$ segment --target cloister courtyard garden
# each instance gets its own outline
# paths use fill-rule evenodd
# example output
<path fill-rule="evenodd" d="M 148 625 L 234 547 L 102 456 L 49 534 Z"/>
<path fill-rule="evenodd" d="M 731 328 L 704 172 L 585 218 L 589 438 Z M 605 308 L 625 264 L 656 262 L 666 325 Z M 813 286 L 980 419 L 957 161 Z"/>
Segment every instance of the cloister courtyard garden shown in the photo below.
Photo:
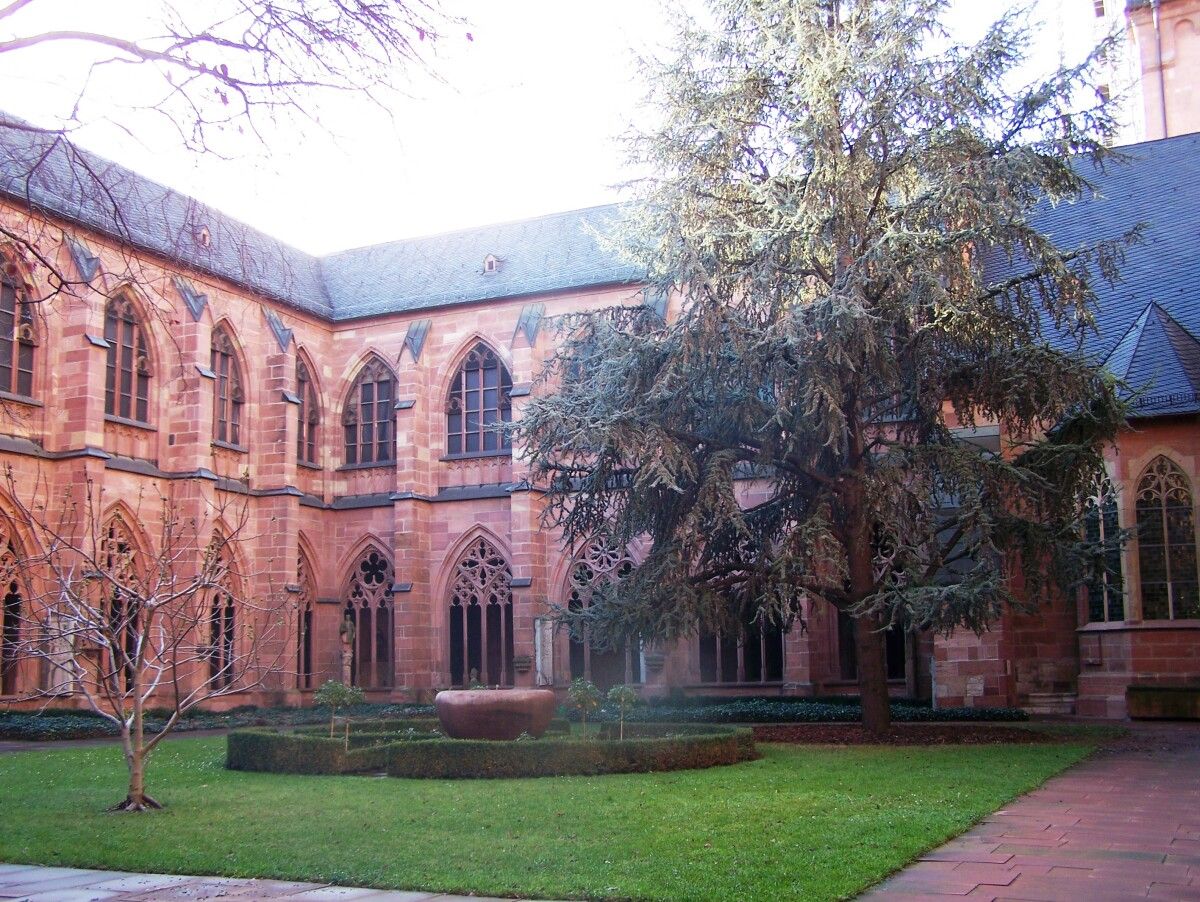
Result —
<path fill-rule="evenodd" d="M 1036 742 L 924 746 L 759 744 L 760 759 L 722 767 L 661 773 L 490 780 L 417 780 L 367 775 L 319 776 L 237 772 L 225 768 L 225 737 L 181 738 L 163 744 L 149 763 L 148 781 L 166 808 L 137 818 L 104 812 L 123 792 L 128 774 L 117 745 L 19 752 L 0 756 L 0 861 L 149 872 L 264 877 L 350 885 L 539 898 L 652 899 L 829 899 L 853 896 L 1085 756 L 1094 748 L 1096 733 L 1080 732 Z"/>

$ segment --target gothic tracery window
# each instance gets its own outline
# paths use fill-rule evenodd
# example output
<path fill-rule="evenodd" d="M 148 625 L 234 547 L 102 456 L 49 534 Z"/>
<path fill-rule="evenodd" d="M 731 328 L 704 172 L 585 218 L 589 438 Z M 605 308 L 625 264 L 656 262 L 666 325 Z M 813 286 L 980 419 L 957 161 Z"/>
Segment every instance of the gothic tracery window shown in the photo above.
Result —
<path fill-rule="evenodd" d="M 315 388 L 305 363 L 298 360 L 296 368 L 296 395 L 299 399 L 297 439 L 297 460 L 304 463 L 315 464 L 317 460 L 317 438 L 320 413 Z"/>
<path fill-rule="evenodd" d="M 297 685 L 299 689 L 312 689 L 313 671 L 313 627 L 315 603 L 316 598 L 311 569 L 304 554 L 300 552 L 297 563 L 297 586 L 299 590 L 297 597 L 297 659 L 296 663 Z"/>
<path fill-rule="evenodd" d="M 377 356 L 365 364 L 354 381 L 343 411 L 343 422 L 345 437 L 345 464 L 382 464 L 395 462 L 395 378 L 389 367 Z"/>
<path fill-rule="evenodd" d="M 3 594 L 0 600 L 0 695 L 13 695 L 19 691 L 18 670 L 22 620 L 24 616 L 23 599 L 18 569 L 18 555 L 12 540 L 0 533 L 0 590 Z"/>
<path fill-rule="evenodd" d="M 586 635 L 579 637 L 572 635 L 568 638 L 570 677 L 589 679 L 603 690 L 614 685 L 640 683 L 643 679 L 640 642 L 623 642 L 611 647 L 593 647 Z M 633 568 L 633 562 L 627 553 L 599 541 L 591 541 L 572 567 L 569 588 L 568 609 L 575 611 L 584 610 L 591 604 L 592 596 L 596 589 L 605 582 L 623 579 Z"/>
<path fill-rule="evenodd" d="M 107 415 L 143 422 L 148 422 L 148 404 L 151 370 L 144 327 L 134 306 L 127 296 L 121 295 L 108 301 L 105 312 L 104 337 L 108 345 L 107 354 L 105 396 L 105 411 Z"/>
<path fill-rule="evenodd" d="M 107 606 L 109 660 L 106 666 L 106 672 L 117 692 L 123 693 L 134 687 L 134 678 L 137 664 L 141 619 L 140 601 L 136 593 L 136 551 L 126 523 L 117 515 L 110 520 L 101 540 L 101 555 L 107 584 L 104 588 Z"/>
<path fill-rule="evenodd" d="M 1095 494 L 1089 499 L 1084 516 L 1084 537 L 1089 546 L 1095 548 L 1098 556 L 1096 572 L 1086 588 L 1088 622 L 1120 621 L 1124 619 L 1124 593 L 1117 500 L 1113 486 L 1105 479 L 1097 485 Z"/>
<path fill-rule="evenodd" d="M 394 671 L 393 656 L 393 621 L 392 590 L 394 575 L 391 561 L 377 549 L 371 548 L 362 555 L 351 575 L 346 605 L 343 616 L 353 625 L 351 677 L 352 684 L 365 688 L 387 688 L 393 684 Z"/>
<path fill-rule="evenodd" d="M 26 298 L 17 280 L 6 273 L 0 271 L 0 391 L 29 398 L 33 391 L 33 365 L 36 334 L 33 319 L 33 306 Z"/>
<path fill-rule="evenodd" d="M 241 371 L 232 339 L 222 326 L 212 333 L 211 356 L 211 370 L 215 374 L 214 397 L 214 437 L 219 442 L 240 446 L 242 442 L 242 418 L 245 395 Z"/>
<path fill-rule="evenodd" d="M 503 555 L 484 537 L 474 539 L 456 565 L 450 589 L 449 610 L 449 640 L 450 682 L 456 686 L 467 686 L 474 682 L 490 685 L 512 686 L 513 682 L 513 617 L 510 567 Z"/>
<path fill-rule="evenodd" d="M 503 425 L 511 422 L 511 401 L 512 381 L 508 370 L 494 351 L 483 342 L 479 342 L 468 352 L 453 381 L 447 401 L 447 453 L 451 455 L 489 454 L 509 451 L 511 447 L 510 435 Z"/>
<path fill-rule="evenodd" d="M 208 553 L 215 556 L 215 580 L 218 584 L 211 597 L 207 613 L 209 684 L 213 689 L 225 689 L 230 687 L 236 678 L 236 612 L 234 592 L 235 576 L 226 541 L 220 534 L 215 534 Z"/>
<path fill-rule="evenodd" d="M 1189 479 L 1177 465 L 1160 455 L 1148 465 L 1138 483 L 1136 497 L 1137 542 L 1143 618 L 1147 620 L 1194 618 L 1200 617 L 1200 581 L 1197 573 L 1196 540 L 1192 491 Z"/>

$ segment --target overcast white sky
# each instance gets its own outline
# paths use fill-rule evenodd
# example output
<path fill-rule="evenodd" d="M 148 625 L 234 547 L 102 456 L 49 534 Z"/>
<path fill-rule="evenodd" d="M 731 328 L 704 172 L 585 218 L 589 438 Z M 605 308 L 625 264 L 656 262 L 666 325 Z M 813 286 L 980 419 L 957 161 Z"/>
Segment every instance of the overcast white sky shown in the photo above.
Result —
<path fill-rule="evenodd" d="M 665 19 L 656 0 L 442 0 L 446 9 L 469 19 L 469 25 L 444 36 L 434 64 L 444 83 L 423 78 L 413 85 L 412 97 L 397 100 L 393 123 L 359 103 L 326 106 L 321 128 L 287 129 L 270 134 L 268 147 L 230 161 L 194 157 L 162 137 L 134 139 L 110 128 L 93 128 L 76 136 L 81 143 L 148 176 L 170 184 L 309 252 L 322 252 L 612 201 L 625 172 L 617 137 L 628 129 L 643 91 L 635 76 L 634 53 L 660 46 L 668 37 Z M 0 56 L 0 108 L 42 124 L 80 78 L 80 68 L 59 52 L 54 57 Z M 1040 0 L 1048 25 L 1040 57 L 1052 66 L 1065 34 L 1070 54 L 1092 43 L 1091 0 Z M 135 0 L 42 0 L 56 10 L 57 28 L 88 22 L 111 27 L 113 16 L 134 16 Z M 1010 0 L 957 0 L 951 24 L 961 34 L 974 35 L 1008 6 Z"/>

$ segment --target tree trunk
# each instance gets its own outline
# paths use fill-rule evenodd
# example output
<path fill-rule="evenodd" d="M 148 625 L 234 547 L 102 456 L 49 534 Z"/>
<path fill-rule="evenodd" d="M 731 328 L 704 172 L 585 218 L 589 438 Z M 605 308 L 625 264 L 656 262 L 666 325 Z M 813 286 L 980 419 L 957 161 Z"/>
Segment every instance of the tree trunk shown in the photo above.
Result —
<path fill-rule="evenodd" d="M 109 809 L 113 811 L 138 812 L 159 809 L 163 806 L 145 792 L 145 767 L 146 755 L 144 739 L 144 727 L 140 701 L 135 701 L 134 707 L 133 722 L 124 738 L 129 780 L 126 799 Z"/>
<path fill-rule="evenodd" d="M 874 736 L 881 736 L 890 729 L 890 703 L 887 684 L 884 635 L 879 630 L 881 625 L 877 617 L 865 616 L 855 620 L 855 636 L 862 715 L 862 723 L 866 732 Z"/>
<path fill-rule="evenodd" d="M 881 736 L 890 729 L 890 705 L 887 686 L 884 636 L 880 631 L 881 621 L 878 615 L 865 615 L 855 619 L 855 642 L 863 727 L 871 736 Z M 848 607 L 852 610 L 875 590 L 874 558 L 875 552 L 873 528 L 866 512 L 865 495 L 861 474 L 857 474 L 845 487 L 843 498 L 849 528 L 846 533 L 846 547 L 848 571 Z M 856 434 L 851 443 L 856 455 L 861 459 L 861 444 Z"/>

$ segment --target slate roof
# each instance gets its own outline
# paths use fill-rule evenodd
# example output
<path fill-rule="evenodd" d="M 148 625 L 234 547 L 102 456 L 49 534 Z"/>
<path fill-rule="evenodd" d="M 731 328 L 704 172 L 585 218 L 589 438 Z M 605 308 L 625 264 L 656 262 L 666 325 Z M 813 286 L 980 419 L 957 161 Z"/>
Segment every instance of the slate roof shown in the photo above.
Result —
<path fill-rule="evenodd" d="M 243 286 L 332 321 L 586 287 L 635 282 L 641 275 L 598 241 L 620 215 L 620 207 L 608 205 L 344 251 L 317 259 L 197 201 L 0 114 L 0 193 Z M 1041 227 L 1065 248 L 1099 238 L 1116 238 L 1138 222 L 1145 226 L 1143 242 L 1129 249 L 1116 286 L 1098 285 L 1097 332 L 1085 337 L 1082 350 L 1140 391 L 1135 416 L 1200 413 L 1200 136 L 1192 134 L 1120 148 L 1126 160 L 1089 173 L 1096 195 L 1040 212 Z M 212 243 L 207 249 L 194 239 L 200 225 L 209 227 Z M 484 272 L 484 259 L 490 254 L 499 259 L 495 273 Z"/>
<path fill-rule="evenodd" d="M 326 319 L 339 320 L 597 285 L 638 281 L 639 271 L 621 262 L 596 240 L 596 234 L 609 228 L 620 210 L 610 205 L 345 251 L 321 258 L 308 255 L 209 206 L 13 118 L 0 114 L 0 194 L 231 281 Z M 496 272 L 484 274 L 482 264 L 489 253 L 499 258 Z M 212 242 L 205 248 L 196 238 L 202 225 L 208 228 Z"/>
<path fill-rule="evenodd" d="M 620 209 L 607 205 L 432 236 L 392 242 L 336 253 L 320 260 L 328 294 L 339 319 L 438 307 L 471 301 L 481 301 L 598 285 L 639 281 L 641 273 L 604 248 L 597 237 L 612 230 Z M 495 272 L 484 272 L 484 261 L 490 254 L 498 258 Z"/>
<path fill-rule="evenodd" d="M 1085 336 L 1081 350 L 1136 389 L 1134 416 L 1148 416 L 1200 412 L 1200 254 L 1200 134 L 1190 134 L 1118 148 L 1125 161 L 1108 163 L 1102 172 L 1090 167 L 1087 176 L 1095 188 L 1096 195 L 1040 213 L 1040 226 L 1063 248 L 1075 247 L 1092 240 L 1119 237 L 1139 223 L 1145 227 L 1142 241 L 1128 249 L 1117 284 L 1097 283 L 1096 332 Z"/>
<path fill-rule="evenodd" d="M 317 259 L 190 197 L 137 174 L 128 169 L 0 113 L 0 194 L 4 195 L 150 251 L 248 287 L 257 292 L 325 317 L 335 314 L 325 292 Z M 208 228 L 211 240 L 207 248 L 196 239 L 202 225 Z"/>

